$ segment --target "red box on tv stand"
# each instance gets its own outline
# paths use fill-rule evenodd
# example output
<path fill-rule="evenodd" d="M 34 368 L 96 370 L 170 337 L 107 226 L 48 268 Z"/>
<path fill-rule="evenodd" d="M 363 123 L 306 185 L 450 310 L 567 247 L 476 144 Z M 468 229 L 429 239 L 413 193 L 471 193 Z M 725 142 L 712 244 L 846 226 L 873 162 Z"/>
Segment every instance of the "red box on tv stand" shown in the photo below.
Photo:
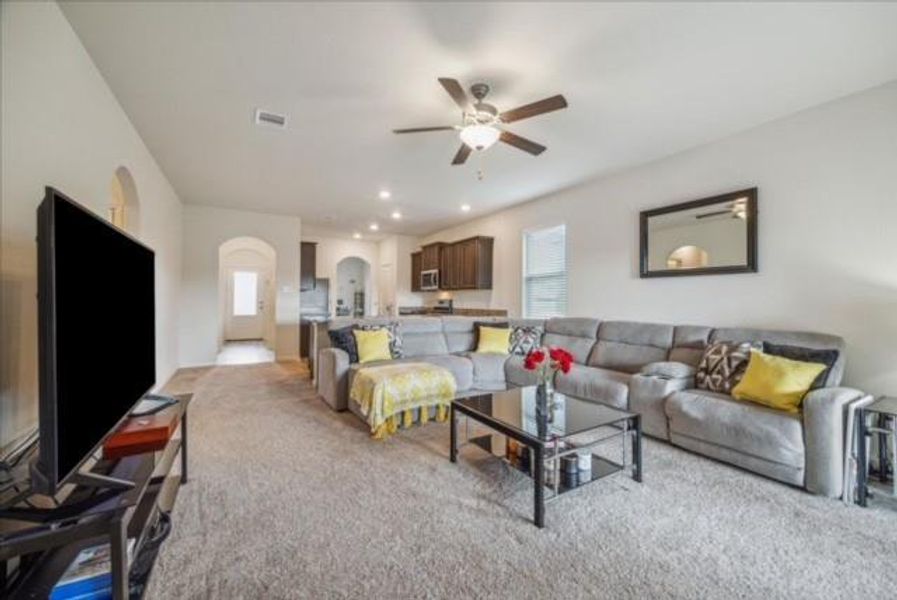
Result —
<path fill-rule="evenodd" d="M 131 455 L 158 451 L 164 449 L 177 427 L 179 420 L 176 413 L 169 411 L 162 411 L 152 415 L 133 417 L 128 420 L 104 442 L 103 455 L 105 459 L 117 459 Z"/>

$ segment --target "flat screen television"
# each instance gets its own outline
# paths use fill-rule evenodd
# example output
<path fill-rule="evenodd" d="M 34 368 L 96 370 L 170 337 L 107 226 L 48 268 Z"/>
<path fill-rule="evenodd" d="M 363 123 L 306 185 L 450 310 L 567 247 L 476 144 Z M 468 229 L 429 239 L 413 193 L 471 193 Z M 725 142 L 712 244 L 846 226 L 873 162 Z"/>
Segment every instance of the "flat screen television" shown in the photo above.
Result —
<path fill-rule="evenodd" d="M 53 494 L 91 456 L 155 382 L 155 312 L 154 251 L 53 188 L 47 187 L 45 197 L 38 209 L 39 422 L 39 455 L 32 484 L 41 493 Z"/>

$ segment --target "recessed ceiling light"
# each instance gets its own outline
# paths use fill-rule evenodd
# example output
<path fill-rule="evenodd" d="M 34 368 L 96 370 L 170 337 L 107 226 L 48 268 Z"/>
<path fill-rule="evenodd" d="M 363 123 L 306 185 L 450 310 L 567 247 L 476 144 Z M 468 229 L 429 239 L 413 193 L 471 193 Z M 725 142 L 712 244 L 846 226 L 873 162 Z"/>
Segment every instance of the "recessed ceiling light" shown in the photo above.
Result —
<path fill-rule="evenodd" d="M 395 220 L 400 220 L 402 217 L 402 213 L 399 211 L 393 211 L 391 214 L 391 218 Z"/>
<path fill-rule="evenodd" d="M 378 231 L 379 229 L 379 225 L 376 223 L 372 223 L 369 225 L 369 229 L 372 231 Z"/>
<path fill-rule="evenodd" d="M 462 204 L 460 208 L 462 209 L 460 210 L 464 212 L 468 212 L 471 210 L 471 206 L 468 204 Z"/>
<path fill-rule="evenodd" d="M 356 232 L 352 234 L 353 239 L 360 239 L 362 238 L 362 234 L 358 232 Z"/>
<path fill-rule="evenodd" d="M 379 198 L 382 200 L 387 200 L 391 198 L 391 192 L 388 190 L 383 189 L 379 193 Z"/>

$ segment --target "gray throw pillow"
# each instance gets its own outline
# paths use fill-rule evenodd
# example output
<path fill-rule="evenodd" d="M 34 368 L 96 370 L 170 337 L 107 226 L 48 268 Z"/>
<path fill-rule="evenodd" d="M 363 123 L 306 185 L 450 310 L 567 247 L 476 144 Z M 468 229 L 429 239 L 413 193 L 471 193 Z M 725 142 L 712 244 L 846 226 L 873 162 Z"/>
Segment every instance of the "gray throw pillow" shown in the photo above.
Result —
<path fill-rule="evenodd" d="M 650 363 L 642 367 L 640 371 L 642 375 L 657 377 L 668 379 L 688 378 L 694 376 L 697 371 L 695 367 L 684 363 L 669 361 L 658 362 Z"/>

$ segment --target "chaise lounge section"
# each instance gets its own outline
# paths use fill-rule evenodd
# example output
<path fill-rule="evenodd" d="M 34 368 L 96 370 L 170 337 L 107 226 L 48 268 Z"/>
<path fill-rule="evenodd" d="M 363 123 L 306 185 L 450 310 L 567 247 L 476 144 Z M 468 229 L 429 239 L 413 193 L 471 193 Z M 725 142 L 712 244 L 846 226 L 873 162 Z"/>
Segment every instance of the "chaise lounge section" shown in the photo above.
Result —
<path fill-rule="evenodd" d="M 542 327 L 542 345 L 566 347 L 573 354 L 576 364 L 569 374 L 557 374 L 554 386 L 559 392 L 639 413 L 646 434 L 703 455 L 821 495 L 838 498 L 843 492 L 844 441 L 847 407 L 865 396 L 858 390 L 839 387 L 844 371 L 844 343 L 840 337 L 818 333 L 599 320 L 587 318 L 557 318 L 546 320 L 500 319 L 512 326 Z M 451 317 L 410 317 L 406 318 L 338 319 L 316 325 L 315 340 L 317 356 L 315 377 L 319 394 L 335 410 L 360 411 L 347 398 L 352 378 L 359 368 L 379 363 L 350 364 L 347 352 L 330 346 L 328 331 L 352 325 L 383 325 L 397 322 L 404 349 L 404 357 L 395 361 L 430 363 L 447 368 L 456 379 L 458 396 L 471 396 L 509 387 L 536 384 L 535 374 L 523 368 L 523 356 L 475 353 L 475 324 L 498 320 Z M 828 373 L 824 386 L 805 395 L 800 413 L 788 413 L 695 387 L 694 373 L 707 346 L 719 341 L 737 342 L 758 341 L 817 349 L 838 349 L 838 359 Z"/>

